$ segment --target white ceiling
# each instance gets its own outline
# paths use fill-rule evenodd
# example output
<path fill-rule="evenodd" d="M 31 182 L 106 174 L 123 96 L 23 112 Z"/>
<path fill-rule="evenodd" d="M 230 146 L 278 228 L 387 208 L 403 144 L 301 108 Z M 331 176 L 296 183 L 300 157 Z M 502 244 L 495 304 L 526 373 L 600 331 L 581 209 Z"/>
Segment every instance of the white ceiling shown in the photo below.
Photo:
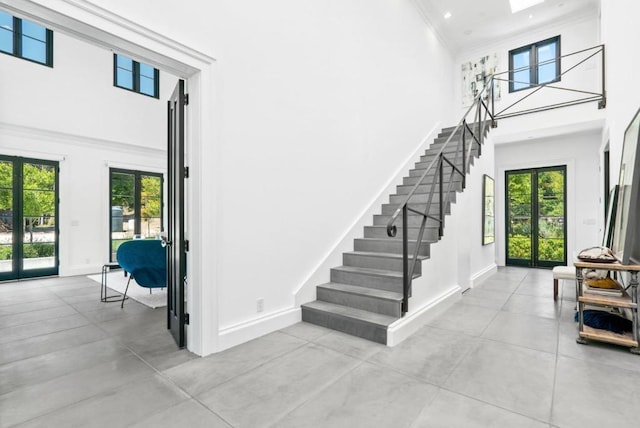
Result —
<path fill-rule="evenodd" d="M 415 0 L 424 13 L 426 18 L 452 49 L 461 50 L 476 47 L 483 43 L 492 42 L 537 27 L 563 21 L 578 15 L 597 12 L 601 0 L 546 0 L 542 3 L 512 15 L 508 0 Z M 447 11 L 453 15 L 448 19 L 443 18 Z"/>

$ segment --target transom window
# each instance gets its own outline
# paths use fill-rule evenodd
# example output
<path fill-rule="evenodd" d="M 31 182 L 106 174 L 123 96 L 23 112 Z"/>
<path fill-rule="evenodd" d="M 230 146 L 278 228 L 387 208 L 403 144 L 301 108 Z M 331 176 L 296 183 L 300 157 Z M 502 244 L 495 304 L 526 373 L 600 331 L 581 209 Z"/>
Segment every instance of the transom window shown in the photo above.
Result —
<path fill-rule="evenodd" d="M 15 17 L 3 11 L 0 11 L 0 52 L 18 57 L 51 67 L 53 66 L 53 31 L 27 20 Z"/>
<path fill-rule="evenodd" d="M 509 52 L 509 92 L 517 91 L 530 88 L 542 84 L 560 81 L 561 76 L 560 61 L 560 35 L 552 38 L 515 49 Z"/>
<path fill-rule="evenodd" d="M 159 70 L 149 65 L 139 62 L 120 54 L 114 54 L 114 86 L 153 97 L 159 98 Z"/>

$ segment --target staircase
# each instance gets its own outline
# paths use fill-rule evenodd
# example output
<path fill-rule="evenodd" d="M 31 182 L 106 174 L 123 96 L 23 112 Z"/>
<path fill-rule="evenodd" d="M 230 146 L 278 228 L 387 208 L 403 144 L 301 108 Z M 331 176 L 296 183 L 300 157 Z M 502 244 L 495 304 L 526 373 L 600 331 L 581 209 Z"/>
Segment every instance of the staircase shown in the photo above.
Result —
<path fill-rule="evenodd" d="M 408 238 L 408 253 L 413 255 L 424 216 L 409 211 L 406 226 L 402 222 L 402 215 L 395 222 L 399 232 L 394 238 L 387 236 L 387 226 L 393 215 L 434 159 L 438 159 L 441 151 L 455 166 L 464 171 L 461 143 L 464 127 L 460 127 L 447 146 L 443 146 L 456 128 L 444 128 L 415 166 L 403 180 L 403 184 L 398 186 L 395 194 L 390 195 L 388 204 L 382 204 L 380 215 L 374 215 L 373 225 L 364 227 L 364 238 L 354 239 L 354 251 L 343 253 L 343 265 L 330 270 L 330 282 L 317 286 L 317 300 L 302 305 L 302 320 L 311 323 L 381 343 L 387 344 L 387 328 L 402 316 L 403 290 L 403 228 L 407 226 Z M 437 191 L 433 193 L 428 215 L 439 217 L 441 204 L 445 215 L 450 213 L 450 204 L 455 201 L 457 192 L 463 191 L 463 177 L 458 174 L 452 174 L 452 166 L 443 163 L 443 202 Z M 412 278 L 420 277 L 422 270 L 422 262 L 429 258 L 430 245 L 437 243 L 441 237 L 440 222 L 428 217 Z M 418 211 L 425 212 L 428 205 L 429 194 L 433 181 L 438 179 L 435 168 L 431 169 L 411 198 L 410 207 Z M 480 153 L 480 144 L 472 144 L 468 166 Z M 489 126 L 485 126 L 484 133 L 488 132 Z M 439 180 L 434 187 L 439 188 Z"/>

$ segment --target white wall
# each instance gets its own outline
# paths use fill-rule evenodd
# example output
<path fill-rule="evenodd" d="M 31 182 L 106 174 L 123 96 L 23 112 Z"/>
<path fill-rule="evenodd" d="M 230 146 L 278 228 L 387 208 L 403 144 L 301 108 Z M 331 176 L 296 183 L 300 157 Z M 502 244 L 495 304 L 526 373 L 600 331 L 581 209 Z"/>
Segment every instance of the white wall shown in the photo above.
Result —
<path fill-rule="evenodd" d="M 499 58 L 498 72 L 509 70 L 509 50 L 561 35 L 561 54 L 564 55 L 601 44 L 597 10 L 593 9 L 559 23 L 554 23 L 509 39 L 501 40 L 489 45 L 462 51 L 456 57 L 454 72 L 456 79 L 454 86 L 454 105 L 462 111 L 462 87 L 461 66 L 464 62 L 477 60 L 482 56 L 497 53 Z M 538 137 L 544 134 L 554 134 L 556 129 L 569 125 L 603 120 L 606 110 L 599 110 L 596 102 L 586 104 L 510 118 L 499 121 L 498 128 L 491 132 L 496 144 L 517 139 L 524 139 L 530 136 Z M 598 55 L 561 76 L 561 81 L 553 84 L 555 86 L 597 92 L 601 91 L 601 67 L 600 56 Z M 511 112 L 582 98 L 588 96 L 549 88 L 544 88 L 504 113 Z M 499 112 L 526 95 L 532 93 L 533 89 L 509 93 L 508 82 L 501 82 L 501 100 L 496 102 L 495 112 Z M 593 52 L 562 58 L 562 73 Z M 508 73 L 499 77 L 508 80 Z"/>
<path fill-rule="evenodd" d="M 451 78 L 446 72 L 452 61 L 409 2 L 284 2 L 227 2 L 219 12 L 219 38 L 223 107 L 220 175 L 224 183 L 219 198 L 218 252 L 219 314 L 222 331 L 256 318 L 256 299 L 265 298 L 265 312 L 272 313 L 294 306 L 293 294 L 384 185 L 436 122 L 448 119 Z"/>
<path fill-rule="evenodd" d="M 109 258 L 109 168 L 114 167 L 164 173 L 166 166 L 166 101 L 175 85 L 176 77 L 160 72 L 160 98 L 156 99 L 131 92 L 113 86 L 113 52 L 54 31 L 54 67 L 50 68 L 7 55 L 0 56 L 0 154 L 55 160 L 60 162 L 60 202 L 59 235 L 60 275 L 96 273 Z"/>
<path fill-rule="evenodd" d="M 617 0 L 615 1 L 602 1 L 601 8 L 601 18 L 602 38 L 607 50 L 607 68 L 606 72 L 607 90 L 607 123 L 609 130 L 611 157 L 610 181 L 612 186 L 618 183 L 619 168 L 623 144 L 624 131 L 640 106 L 640 87 L 634 83 L 637 77 L 640 66 L 640 57 L 634 51 L 633 47 L 640 38 L 640 27 L 637 22 L 637 18 L 640 14 L 640 3 L 634 0 Z"/>
<path fill-rule="evenodd" d="M 567 165 L 567 182 L 567 254 L 569 262 L 575 251 L 601 244 L 603 216 L 599 203 L 601 193 L 600 189 L 599 158 L 598 150 L 601 142 L 600 132 L 587 132 L 562 135 L 532 141 L 496 145 L 495 151 L 496 185 L 497 202 L 496 209 L 496 241 L 498 253 L 497 258 L 499 265 L 505 265 L 505 171 L 550 166 Z"/>

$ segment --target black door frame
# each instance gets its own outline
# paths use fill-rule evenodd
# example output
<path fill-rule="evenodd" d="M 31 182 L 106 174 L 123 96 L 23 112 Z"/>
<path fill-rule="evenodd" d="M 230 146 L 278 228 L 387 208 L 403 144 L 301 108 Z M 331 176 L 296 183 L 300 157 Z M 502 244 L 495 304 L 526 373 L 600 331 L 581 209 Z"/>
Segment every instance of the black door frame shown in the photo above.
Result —
<path fill-rule="evenodd" d="M 567 169 L 566 165 L 558 165 L 556 166 L 518 169 L 505 171 L 505 264 L 508 266 L 520 266 L 529 267 L 550 268 L 560 265 L 566 265 L 567 257 Z M 564 256 L 562 261 L 547 261 L 538 259 L 538 239 L 539 235 L 538 224 L 539 207 L 538 206 L 538 174 L 546 171 L 563 171 L 563 223 L 564 227 L 563 254 Z M 509 258 L 509 230 L 510 220 L 509 183 L 508 178 L 510 174 L 522 174 L 531 172 L 531 256 L 530 260 Z"/>
<path fill-rule="evenodd" d="M 167 316 L 167 326 L 180 349 L 186 345 L 186 330 L 185 326 L 188 322 L 188 315 L 185 309 L 185 284 L 187 272 L 186 259 L 186 252 L 188 248 L 188 243 L 185 239 L 185 180 L 188 176 L 184 153 L 185 149 L 185 109 L 186 101 L 184 80 L 179 79 L 175 89 L 168 103 L 168 160 L 167 177 L 168 185 L 167 192 L 168 196 L 167 237 L 164 241 L 167 247 L 167 287 L 168 293 Z"/>
<path fill-rule="evenodd" d="M 47 160 L 14 156 L 0 155 L 0 161 L 7 161 L 13 163 L 12 190 L 12 226 L 13 230 L 12 243 L 12 270 L 9 272 L 0 272 L 0 280 L 10 280 L 30 278 L 58 275 L 59 271 L 59 171 L 59 162 Z M 25 163 L 30 164 L 45 165 L 54 167 L 55 174 L 54 191 L 54 214 L 55 218 L 54 237 L 54 266 L 45 268 L 24 270 L 23 258 L 24 254 L 23 246 L 24 242 L 23 205 L 23 167 Z"/>

